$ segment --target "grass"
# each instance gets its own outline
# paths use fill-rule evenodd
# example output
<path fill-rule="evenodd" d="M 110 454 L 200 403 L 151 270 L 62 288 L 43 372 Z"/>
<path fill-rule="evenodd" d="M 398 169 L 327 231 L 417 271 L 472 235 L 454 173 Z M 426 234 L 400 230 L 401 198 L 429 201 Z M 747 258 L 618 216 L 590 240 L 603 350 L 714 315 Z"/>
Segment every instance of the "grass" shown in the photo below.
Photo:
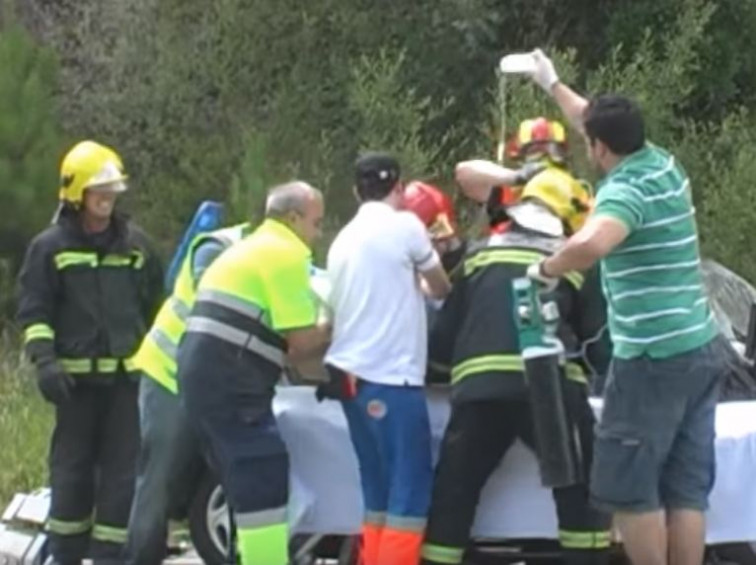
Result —
<path fill-rule="evenodd" d="M 53 410 L 41 397 L 37 390 L 33 370 L 22 358 L 18 344 L 18 340 L 6 333 L 0 337 L 0 511 L 5 508 L 15 492 L 29 492 L 47 484 L 47 454 L 53 419 Z"/>

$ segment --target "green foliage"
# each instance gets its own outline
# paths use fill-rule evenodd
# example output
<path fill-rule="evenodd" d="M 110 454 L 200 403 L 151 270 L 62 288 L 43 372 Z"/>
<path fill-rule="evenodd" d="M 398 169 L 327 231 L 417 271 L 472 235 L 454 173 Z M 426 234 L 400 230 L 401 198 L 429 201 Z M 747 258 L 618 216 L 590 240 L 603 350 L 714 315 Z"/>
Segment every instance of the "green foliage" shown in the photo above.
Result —
<path fill-rule="evenodd" d="M 10 500 L 14 493 L 20 491 L 29 492 L 47 483 L 47 452 L 52 422 L 52 411 L 49 405 L 44 402 L 36 389 L 30 367 L 20 359 L 19 348 L 6 335 L 0 338 L 0 425 L 3 449 L 3 463 L 0 467 L 0 507 L 4 507 Z"/>
<path fill-rule="evenodd" d="M 264 136 L 257 132 L 251 131 L 244 138 L 244 152 L 238 172 L 234 176 L 230 186 L 226 216 L 230 223 L 247 221 L 258 222 L 262 217 L 265 208 L 259 204 L 264 202 L 266 192 L 272 183 L 268 171 L 267 156 L 268 152 L 267 141 Z"/>
<path fill-rule="evenodd" d="M 0 256 L 15 266 L 23 252 L 25 241 L 51 217 L 56 204 L 57 167 L 61 145 L 55 109 L 55 98 L 57 64 L 54 52 L 49 48 L 37 45 L 33 38 L 11 18 L 0 30 L 0 67 L 2 74 L 0 85 L 0 199 L 2 203 L 2 222 L 0 226 Z"/>
<path fill-rule="evenodd" d="M 756 188 L 753 183 L 756 167 L 756 116 L 742 109 L 735 111 L 717 126 L 688 123 L 677 153 L 692 178 L 703 250 L 706 255 L 720 260 L 728 267 L 750 281 L 756 281 L 756 265 L 753 260 L 754 224 L 753 202 L 756 197 Z"/>
<path fill-rule="evenodd" d="M 197 0 L 64 0 L 57 3 L 29 0 L 40 35 L 57 48 L 63 62 L 63 107 L 66 129 L 78 137 L 92 135 L 112 144 L 124 154 L 134 189 L 128 199 L 140 220 L 168 251 L 199 202 L 206 198 L 226 200 L 232 220 L 259 214 L 266 186 L 297 176 L 326 191 L 330 222 L 336 226 L 354 211 L 351 164 L 360 149 L 390 149 L 399 155 L 409 176 L 448 180 L 458 159 L 493 156 L 499 134 L 501 105 L 493 69 L 503 52 L 524 51 L 539 44 L 555 55 L 563 79 L 590 92 L 614 90 L 630 93 L 643 107 L 651 139 L 675 151 L 684 145 L 689 122 L 716 130 L 736 101 L 751 108 L 756 84 L 756 21 L 753 6 L 734 0 L 641 0 L 619 4 L 605 0 L 517 0 L 504 4 L 488 0 L 420 0 L 411 3 L 332 0 L 302 4 L 291 0 L 225 0 L 208 4 Z M 511 135 L 521 119 L 537 115 L 559 118 L 555 105 L 525 80 L 510 78 L 506 88 L 506 126 Z M 580 138 L 571 135 L 572 161 L 582 176 L 592 176 Z M 706 180 L 695 166 L 691 168 L 697 195 Z M 708 218 L 702 218 L 702 232 L 708 237 Z"/>
<path fill-rule="evenodd" d="M 698 118 L 721 119 L 733 104 L 752 104 L 756 97 L 752 86 L 756 77 L 756 35 L 749 31 L 756 22 L 756 3 L 736 0 L 713 0 L 707 4 L 708 24 L 703 28 L 693 25 L 687 29 L 677 24 L 676 31 L 685 34 L 701 33 L 694 53 L 680 53 L 684 56 L 694 56 L 699 60 L 693 78 L 696 87 L 686 105 L 686 110 Z M 663 51 L 663 41 L 667 34 L 658 31 L 668 29 L 671 22 L 679 21 L 680 7 L 687 4 L 678 0 L 635 0 L 616 5 L 608 25 L 607 34 L 612 45 L 623 44 L 628 53 L 634 52 L 646 37 L 637 30 L 644 29 L 654 30 L 652 42 L 657 53 Z"/>
<path fill-rule="evenodd" d="M 354 64 L 348 98 L 350 107 L 356 115 L 357 147 L 361 150 L 380 149 L 392 152 L 400 160 L 405 178 L 414 178 L 433 175 L 435 166 L 439 161 L 451 135 L 449 131 L 431 143 L 426 142 L 423 137 L 424 127 L 439 117 L 450 102 L 439 108 L 434 107 L 430 97 L 421 97 L 415 89 L 404 84 L 402 73 L 406 60 L 405 51 L 393 56 L 387 51 L 383 50 L 373 57 L 363 56 Z"/>
<path fill-rule="evenodd" d="M 696 87 L 695 78 L 700 65 L 698 50 L 706 42 L 704 32 L 713 12 L 713 5 L 705 0 L 684 0 L 677 3 L 678 16 L 669 27 L 669 32 L 660 37 L 655 37 L 650 27 L 646 28 L 641 35 L 641 41 L 630 50 L 619 44 L 611 53 L 608 60 L 589 76 L 587 89 L 591 92 L 622 92 L 631 94 L 643 110 L 648 127 L 648 135 L 659 143 L 668 144 L 674 141 L 679 117 L 678 109 L 689 99 Z"/>

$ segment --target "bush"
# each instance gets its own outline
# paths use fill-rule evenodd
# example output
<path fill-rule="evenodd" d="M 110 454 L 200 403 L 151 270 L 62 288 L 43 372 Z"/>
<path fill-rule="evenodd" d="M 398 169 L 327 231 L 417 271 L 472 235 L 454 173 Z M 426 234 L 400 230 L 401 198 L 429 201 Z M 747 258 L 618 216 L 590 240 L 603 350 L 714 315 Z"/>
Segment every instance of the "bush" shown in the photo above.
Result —
<path fill-rule="evenodd" d="M 3 447 L 3 460 L 0 470 L 0 508 L 8 503 L 15 492 L 23 491 L 28 492 L 47 484 L 47 453 L 52 424 L 52 410 L 49 404 L 45 403 L 37 391 L 30 366 L 21 359 L 18 345 L 5 333 L 0 339 L 0 424 L 0 435 Z"/>
<path fill-rule="evenodd" d="M 0 259 L 8 260 L 12 273 L 19 264 L 27 241 L 52 215 L 56 206 L 57 168 L 61 147 L 61 143 L 55 111 L 56 105 L 54 95 L 57 85 L 57 62 L 52 49 L 38 45 L 28 33 L 11 18 L 0 30 L 0 67 L 2 74 L 0 85 L 0 200 L 2 204 L 2 222 L 0 226 Z M 10 13 L 6 11 L 5 17 L 10 19 Z"/>
<path fill-rule="evenodd" d="M 687 124 L 683 139 L 678 147 L 678 155 L 690 172 L 698 205 L 697 210 L 703 253 L 716 259 L 751 282 L 756 281 L 756 264 L 753 259 L 754 227 L 755 223 L 753 202 L 756 198 L 756 187 L 752 184 L 756 174 L 756 116 L 742 109 L 730 115 L 719 126 Z"/>
<path fill-rule="evenodd" d="M 401 164 L 403 177 L 407 179 L 433 177 L 439 173 L 442 158 L 452 132 L 448 131 L 442 136 L 431 141 L 424 139 L 424 128 L 438 118 L 452 101 L 447 99 L 441 107 L 434 106 L 430 97 L 421 97 L 413 87 L 406 87 L 402 75 L 406 62 L 406 53 L 402 51 L 395 55 L 383 49 L 377 55 L 360 57 L 352 66 L 352 77 L 349 87 L 349 107 L 353 111 L 356 130 L 356 149 L 361 150 L 385 150 L 395 155 Z"/>

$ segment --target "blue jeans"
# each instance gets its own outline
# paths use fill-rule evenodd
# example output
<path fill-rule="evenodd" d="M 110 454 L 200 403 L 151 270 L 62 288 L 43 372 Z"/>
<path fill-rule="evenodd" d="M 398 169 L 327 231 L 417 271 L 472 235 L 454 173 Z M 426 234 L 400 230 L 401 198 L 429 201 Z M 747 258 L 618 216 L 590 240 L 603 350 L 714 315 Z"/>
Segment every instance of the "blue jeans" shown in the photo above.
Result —
<path fill-rule="evenodd" d="M 591 478 L 591 493 L 593 504 L 602 509 L 615 512 L 648 512 L 662 509 L 687 509 L 703 511 L 708 508 L 708 497 L 715 480 L 715 414 L 720 382 L 728 370 L 726 344 L 720 336 L 700 348 L 665 359 L 646 358 L 614 359 L 604 394 L 604 407 L 602 417 L 597 429 Z"/>
<path fill-rule="evenodd" d="M 383 385 L 359 380 L 357 396 L 353 399 L 343 402 L 343 407 L 358 460 L 366 512 L 370 515 L 386 515 L 389 525 L 393 519 L 414 518 L 424 522 L 429 508 L 433 477 L 430 426 L 425 395 L 422 387 L 398 386 Z"/>
<path fill-rule="evenodd" d="M 169 516 L 176 505 L 186 502 L 197 486 L 204 464 L 195 436 L 188 422 L 178 396 L 173 394 L 151 378 L 145 376 L 141 379 L 139 395 L 141 442 L 136 490 L 129 521 L 126 560 L 129 565 L 160 565 L 166 554 L 166 542 Z"/>

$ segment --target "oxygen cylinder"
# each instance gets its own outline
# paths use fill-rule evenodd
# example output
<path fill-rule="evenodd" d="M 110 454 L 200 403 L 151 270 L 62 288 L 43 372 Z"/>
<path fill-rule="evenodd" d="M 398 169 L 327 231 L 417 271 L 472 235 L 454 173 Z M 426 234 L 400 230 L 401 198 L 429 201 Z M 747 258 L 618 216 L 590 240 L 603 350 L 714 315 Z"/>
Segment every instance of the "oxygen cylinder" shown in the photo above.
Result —
<path fill-rule="evenodd" d="M 569 486 L 583 481 L 577 430 L 567 411 L 564 394 L 564 350 L 562 344 L 554 335 L 559 318 L 555 302 L 541 303 L 533 283 L 527 278 L 513 280 L 513 295 L 515 299 L 515 314 L 534 428 L 535 448 L 540 470 L 542 485 L 552 488 Z"/>

